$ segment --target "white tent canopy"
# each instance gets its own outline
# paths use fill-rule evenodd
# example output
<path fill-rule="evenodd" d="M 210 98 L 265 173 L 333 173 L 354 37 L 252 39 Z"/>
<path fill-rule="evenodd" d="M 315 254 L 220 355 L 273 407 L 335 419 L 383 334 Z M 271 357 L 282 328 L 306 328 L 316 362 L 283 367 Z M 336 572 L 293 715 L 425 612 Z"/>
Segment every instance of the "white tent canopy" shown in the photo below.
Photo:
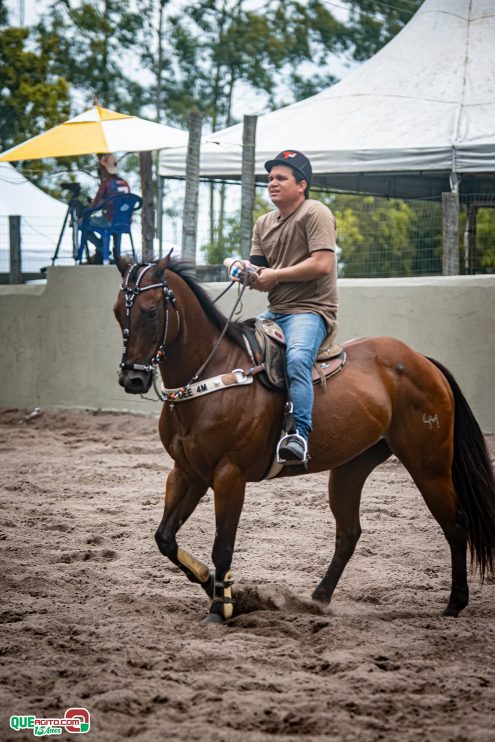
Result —
<path fill-rule="evenodd" d="M 28 217 L 35 217 L 52 218 L 60 221 L 60 227 L 68 206 L 49 195 L 29 181 L 9 163 L 0 163 L 0 216 L 18 215 Z"/>
<path fill-rule="evenodd" d="M 67 209 L 67 205 L 50 196 L 29 181 L 9 163 L 0 163 L 0 222 L 2 226 L 0 233 L 0 255 L 4 257 L 9 253 L 9 233 L 7 219 L 9 215 L 18 215 L 22 217 L 22 253 L 23 271 L 37 271 L 41 265 L 46 265 L 48 258 L 54 252 Z M 65 255 L 72 257 L 72 248 L 70 230 L 66 228 L 61 247 Z"/>
<path fill-rule="evenodd" d="M 303 101 L 259 117 L 257 127 L 256 176 L 266 176 L 263 163 L 288 146 L 302 151 L 312 160 L 315 184 L 337 189 L 407 197 L 436 195 L 450 189 L 449 176 L 453 171 L 461 176 L 461 188 L 473 192 L 495 190 L 495 0 L 426 0 L 404 29 L 371 59 L 351 72 L 339 83 Z M 242 128 L 240 124 L 202 138 L 201 177 L 239 179 L 241 170 Z M 167 177 L 184 177 L 186 147 L 161 152 L 160 175 Z"/>

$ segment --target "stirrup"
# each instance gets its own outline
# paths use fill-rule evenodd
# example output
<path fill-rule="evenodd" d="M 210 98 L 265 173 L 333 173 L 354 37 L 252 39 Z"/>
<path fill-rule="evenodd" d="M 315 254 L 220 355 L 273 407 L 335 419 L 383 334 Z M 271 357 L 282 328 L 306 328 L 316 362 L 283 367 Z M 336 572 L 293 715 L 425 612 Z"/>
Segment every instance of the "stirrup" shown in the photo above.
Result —
<path fill-rule="evenodd" d="M 276 460 L 278 464 L 289 465 L 306 465 L 308 460 L 308 448 L 306 439 L 297 432 L 293 433 L 289 433 L 282 436 L 278 443 L 276 453 Z M 290 438 L 296 438 L 303 448 L 303 459 L 286 459 L 282 457 L 280 450 Z"/>

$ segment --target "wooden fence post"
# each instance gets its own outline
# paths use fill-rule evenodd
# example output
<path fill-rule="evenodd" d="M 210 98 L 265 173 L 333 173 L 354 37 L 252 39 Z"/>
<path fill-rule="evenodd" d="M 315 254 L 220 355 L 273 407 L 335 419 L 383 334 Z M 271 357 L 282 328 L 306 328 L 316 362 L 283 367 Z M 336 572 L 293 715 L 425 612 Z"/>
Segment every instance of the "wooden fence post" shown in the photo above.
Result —
<path fill-rule="evenodd" d="M 256 134 L 257 116 L 244 115 L 243 138 L 242 160 L 241 183 L 241 209 L 240 232 L 240 255 L 244 258 L 249 258 L 251 245 L 253 222 L 253 212 L 255 204 L 256 189 L 255 172 Z"/>
<path fill-rule="evenodd" d="M 459 195 L 457 191 L 442 193 L 443 223 L 443 262 L 442 275 L 459 275 Z"/>
<path fill-rule="evenodd" d="M 184 203 L 182 239 L 182 257 L 191 262 L 196 264 L 196 247 L 197 239 L 199 182 L 202 117 L 200 112 L 190 112 L 188 121 L 189 135 L 186 165 L 186 177 Z"/>
<path fill-rule="evenodd" d="M 9 271 L 10 275 L 9 280 L 11 284 L 18 284 L 22 283 L 21 266 L 21 217 L 18 215 L 9 215 L 9 230 L 10 252 L 10 267 Z"/>
<path fill-rule="evenodd" d="M 139 153 L 142 197 L 143 203 L 141 215 L 142 243 L 142 255 L 143 261 L 148 262 L 154 259 L 154 254 L 153 243 L 155 232 L 155 217 L 153 196 L 152 157 L 150 150 Z"/>

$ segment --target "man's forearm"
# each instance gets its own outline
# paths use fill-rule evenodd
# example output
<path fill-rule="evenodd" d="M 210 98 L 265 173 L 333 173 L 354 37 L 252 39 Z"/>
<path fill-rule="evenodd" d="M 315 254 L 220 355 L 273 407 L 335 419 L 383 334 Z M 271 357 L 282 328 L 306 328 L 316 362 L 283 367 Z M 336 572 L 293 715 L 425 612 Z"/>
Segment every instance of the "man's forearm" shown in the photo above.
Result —
<path fill-rule="evenodd" d="M 253 288 L 263 291 L 271 291 L 277 284 L 311 280 L 330 273 L 334 265 L 335 255 L 333 251 L 327 250 L 323 250 L 314 253 L 302 262 L 295 265 L 277 269 L 269 268 L 265 268 L 261 270 L 253 284 Z"/>

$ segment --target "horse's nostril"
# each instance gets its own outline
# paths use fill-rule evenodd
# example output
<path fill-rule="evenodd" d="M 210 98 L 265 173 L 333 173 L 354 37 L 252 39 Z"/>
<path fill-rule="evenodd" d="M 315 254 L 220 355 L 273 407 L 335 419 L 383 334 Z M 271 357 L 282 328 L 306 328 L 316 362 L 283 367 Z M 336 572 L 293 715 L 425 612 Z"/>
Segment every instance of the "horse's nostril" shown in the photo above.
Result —
<path fill-rule="evenodd" d="M 136 372 L 131 372 L 127 374 L 124 374 L 123 383 L 126 392 L 132 394 L 142 394 L 147 392 L 151 385 L 152 377 L 150 373 L 144 376 Z"/>

